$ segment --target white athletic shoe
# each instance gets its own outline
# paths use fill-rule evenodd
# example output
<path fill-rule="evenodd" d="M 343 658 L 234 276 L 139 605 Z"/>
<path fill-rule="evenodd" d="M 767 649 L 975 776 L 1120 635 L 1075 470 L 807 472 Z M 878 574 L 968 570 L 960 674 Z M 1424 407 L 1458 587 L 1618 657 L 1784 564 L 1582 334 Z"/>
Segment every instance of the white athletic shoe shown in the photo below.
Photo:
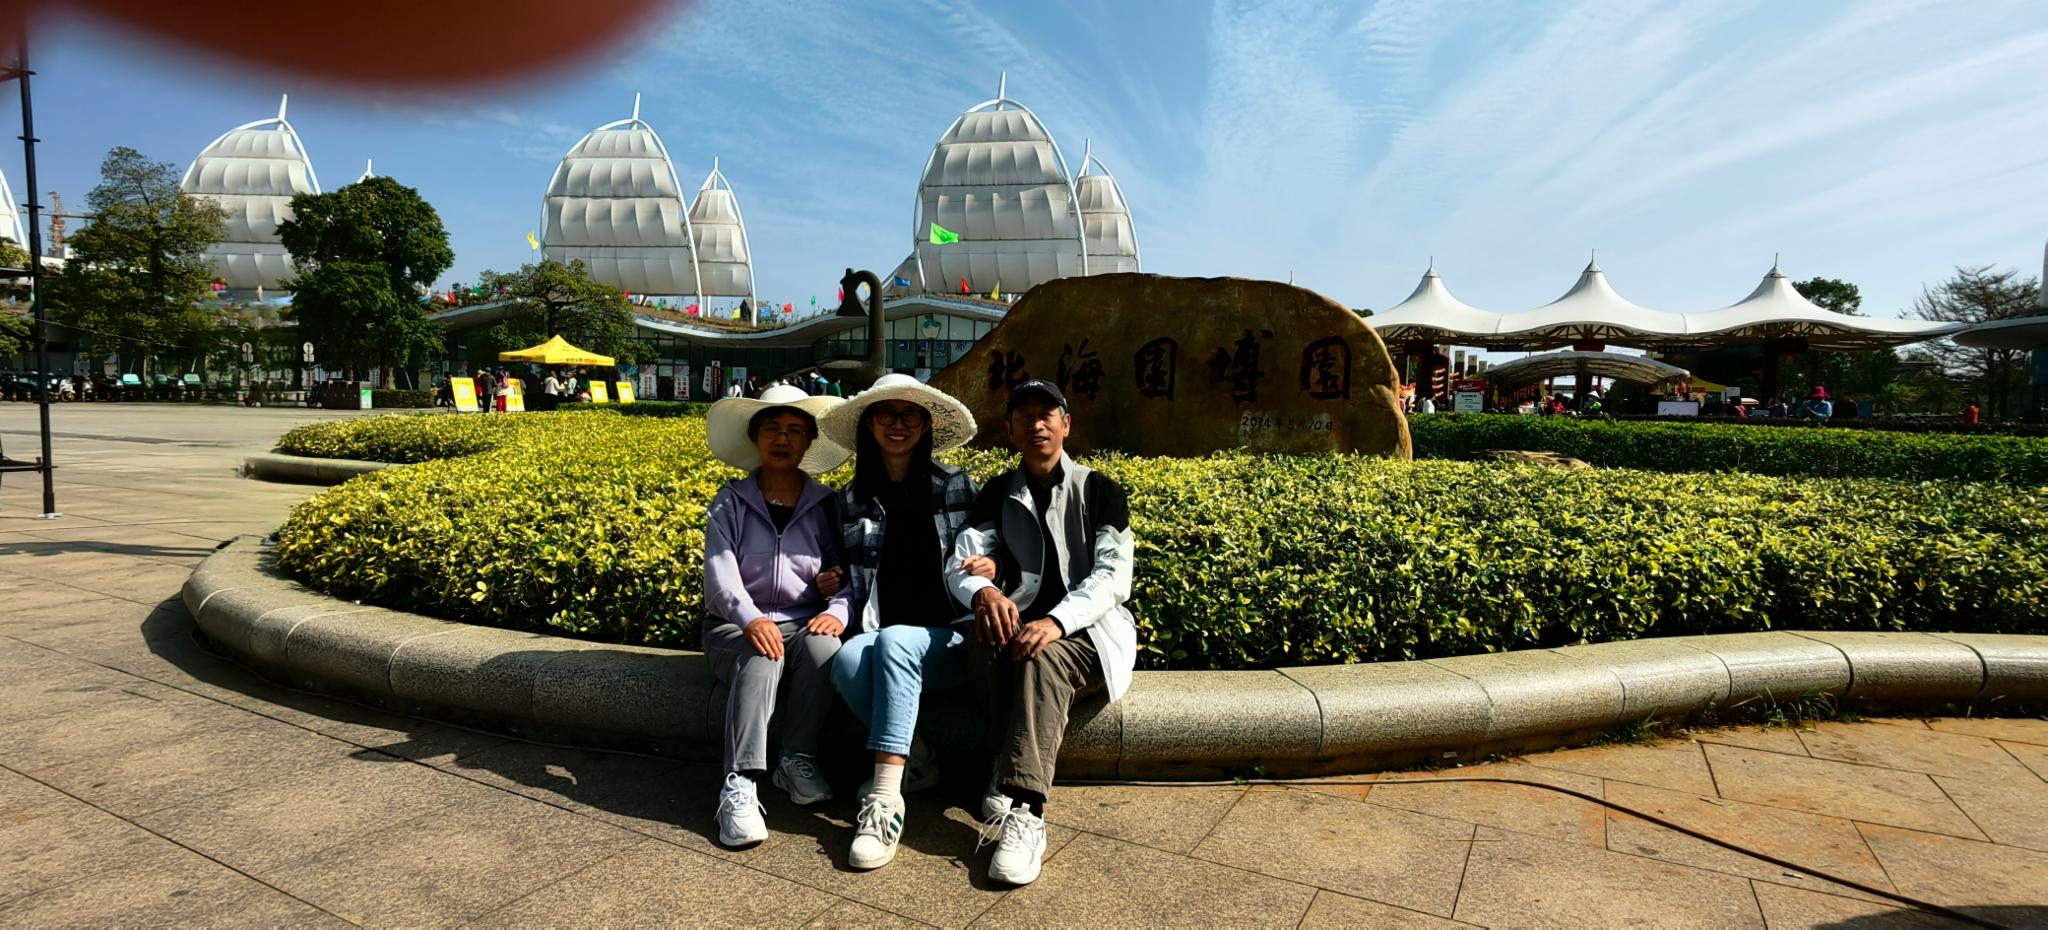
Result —
<path fill-rule="evenodd" d="M 877 795 L 863 797 L 856 822 L 856 834 L 849 852 L 849 864 L 853 869 L 866 870 L 880 868 L 893 860 L 904 825 L 906 807 L 901 797 L 887 798 Z"/>
<path fill-rule="evenodd" d="M 935 752 L 919 737 L 914 737 L 907 759 L 899 793 L 906 795 L 921 792 L 939 784 L 941 775 Z M 859 796 L 865 798 L 874 793 L 873 777 L 861 784 Z"/>
<path fill-rule="evenodd" d="M 1014 800 L 1002 792 L 993 774 L 985 790 L 980 809 L 981 819 L 984 824 L 994 824 L 1008 810 L 1016 804 Z"/>
<path fill-rule="evenodd" d="M 1015 885 L 1025 885 L 1035 881 L 1039 875 L 1046 842 L 1045 821 L 1023 807 L 1015 807 L 1003 812 L 998 821 L 984 827 L 984 843 L 991 832 L 1000 831 L 1000 837 L 987 874 L 992 881 Z"/>
<path fill-rule="evenodd" d="M 806 806 L 831 800 L 834 796 L 831 788 L 817 768 L 812 757 L 807 754 L 792 754 L 781 759 L 773 775 L 773 784 L 788 793 L 792 803 L 799 806 Z"/>
<path fill-rule="evenodd" d="M 765 810 L 758 800 L 756 786 L 736 773 L 727 776 L 714 817 L 718 830 L 718 841 L 729 848 L 757 844 L 767 839 L 769 834 L 764 817 Z"/>

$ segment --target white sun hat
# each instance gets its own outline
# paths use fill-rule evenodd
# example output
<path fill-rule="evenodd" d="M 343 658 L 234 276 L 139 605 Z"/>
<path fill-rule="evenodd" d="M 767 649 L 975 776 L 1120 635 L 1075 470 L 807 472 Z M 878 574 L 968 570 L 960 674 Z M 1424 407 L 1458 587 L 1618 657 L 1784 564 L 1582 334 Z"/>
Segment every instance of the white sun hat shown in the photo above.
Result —
<path fill-rule="evenodd" d="M 750 472 L 761 464 L 758 448 L 747 432 L 750 419 L 761 410 L 777 407 L 790 407 L 808 414 L 820 423 L 820 436 L 812 442 L 800 464 L 802 470 L 814 474 L 830 471 L 846 461 L 851 455 L 849 448 L 827 440 L 822 433 L 822 423 L 828 412 L 847 403 L 839 397 L 810 395 L 801 388 L 783 385 L 769 388 L 758 398 L 733 397 L 713 402 L 706 415 L 706 442 L 713 454 L 728 465 Z"/>
<path fill-rule="evenodd" d="M 857 449 L 857 435 L 862 414 L 868 406 L 881 401 L 906 401 L 920 405 L 930 413 L 930 427 L 935 453 L 961 447 L 974 438 L 977 429 L 973 414 L 959 400 L 908 375 L 891 373 L 880 378 L 870 388 L 855 395 L 820 418 L 821 437 L 847 449 Z"/>

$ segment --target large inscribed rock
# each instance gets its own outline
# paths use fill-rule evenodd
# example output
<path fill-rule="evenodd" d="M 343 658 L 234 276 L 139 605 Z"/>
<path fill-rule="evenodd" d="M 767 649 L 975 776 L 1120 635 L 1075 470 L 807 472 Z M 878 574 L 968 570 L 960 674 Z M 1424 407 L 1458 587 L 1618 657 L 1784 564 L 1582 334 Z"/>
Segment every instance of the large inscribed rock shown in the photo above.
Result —
<path fill-rule="evenodd" d="M 1396 372 L 1381 340 L 1354 312 L 1306 289 L 1276 282 L 1223 278 L 1197 279 L 1126 273 L 1058 279 L 1033 288 L 969 354 L 932 377 L 931 383 L 966 402 L 981 425 L 976 444 L 1004 447 L 1003 416 L 1009 388 L 1033 377 L 1056 381 L 1069 398 L 1075 426 L 1066 447 L 1077 454 L 1108 449 L 1143 455 L 1198 455 L 1231 447 L 1279 453 L 1350 451 L 1410 458 L 1410 436 L 1397 404 Z"/>

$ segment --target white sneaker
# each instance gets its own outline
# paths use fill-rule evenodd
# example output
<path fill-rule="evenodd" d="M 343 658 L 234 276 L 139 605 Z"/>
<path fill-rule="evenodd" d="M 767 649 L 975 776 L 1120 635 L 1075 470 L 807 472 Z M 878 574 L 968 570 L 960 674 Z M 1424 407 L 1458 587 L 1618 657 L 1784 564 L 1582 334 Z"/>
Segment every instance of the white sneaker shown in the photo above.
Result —
<path fill-rule="evenodd" d="M 714 817 L 718 830 L 719 843 L 729 847 L 749 846 L 764 841 L 769 836 L 764 817 L 765 810 L 758 800 L 756 786 L 736 773 L 730 773 L 726 778 Z"/>
<path fill-rule="evenodd" d="M 905 769 L 899 791 L 905 795 L 921 792 L 939 784 L 941 774 L 934 751 L 929 748 L 920 737 L 914 737 L 910 752 L 906 758 Z M 859 796 L 864 798 L 874 794 L 873 777 L 861 784 Z"/>
<path fill-rule="evenodd" d="M 886 865 L 894 859 L 903 828 L 906 808 L 901 797 L 889 798 L 877 795 L 870 795 L 863 798 L 856 822 L 856 834 L 849 853 L 849 866 L 859 870 L 871 870 Z"/>
<path fill-rule="evenodd" d="M 788 792 L 791 802 L 799 806 L 806 806 L 831 800 L 834 796 L 831 788 L 817 768 L 812 757 L 806 754 L 792 754 L 781 759 L 773 775 L 773 785 Z"/>
<path fill-rule="evenodd" d="M 986 824 L 995 823 L 1005 812 L 1015 805 L 1015 801 L 1001 791 L 995 777 L 991 776 L 981 802 L 980 812 L 982 821 Z"/>
<path fill-rule="evenodd" d="M 997 822 L 984 826 L 984 843 L 991 832 L 1000 831 L 1000 837 L 987 874 L 991 880 L 1014 885 L 1024 885 L 1035 881 L 1040 874 L 1041 860 L 1046 844 L 1045 822 L 1023 806 L 1003 811 Z"/>

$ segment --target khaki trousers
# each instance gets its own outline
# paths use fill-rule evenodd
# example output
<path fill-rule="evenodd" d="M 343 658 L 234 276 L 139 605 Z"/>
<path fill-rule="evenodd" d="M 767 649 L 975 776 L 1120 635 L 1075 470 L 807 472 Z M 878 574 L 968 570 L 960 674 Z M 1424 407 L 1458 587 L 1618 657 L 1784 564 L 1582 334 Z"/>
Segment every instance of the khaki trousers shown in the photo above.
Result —
<path fill-rule="evenodd" d="M 1056 763 L 1074 700 L 1102 688 L 1104 681 L 1099 656 L 1085 632 L 1055 640 L 1035 658 L 1020 661 L 1010 658 L 1007 647 L 985 645 L 970 634 L 971 675 L 987 716 L 987 732 L 995 753 L 995 773 L 998 786 L 1047 794 L 1053 782 Z"/>

